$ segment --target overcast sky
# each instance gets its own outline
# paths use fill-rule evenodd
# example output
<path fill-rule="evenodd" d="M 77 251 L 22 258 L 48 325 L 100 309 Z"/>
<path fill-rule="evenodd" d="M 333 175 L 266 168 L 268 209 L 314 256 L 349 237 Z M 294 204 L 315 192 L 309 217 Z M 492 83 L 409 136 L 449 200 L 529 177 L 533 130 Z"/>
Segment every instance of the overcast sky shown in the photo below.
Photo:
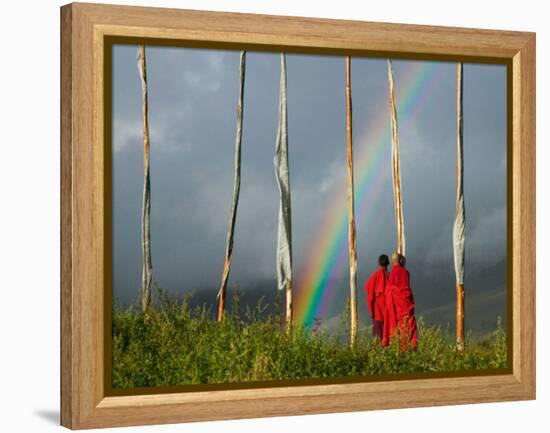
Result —
<path fill-rule="evenodd" d="M 233 183 L 233 159 L 238 88 L 238 51 L 147 47 L 151 140 L 151 234 L 154 281 L 171 292 L 218 288 L 221 274 Z M 415 291 L 427 307 L 432 299 L 455 300 L 451 236 L 455 202 L 455 64 L 394 60 L 394 67 L 399 123 L 405 227 L 408 262 Z M 345 61 L 340 56 L 287 55 L 288 87 L 289 150 L 292 205 L 294 280 L 303 278 L 307 262 L 329 235 L 326 221 L 345 204 L 346 183 L 345 94 Z M 503 277 L 506 252 L 506 71 L 504 66 L 464 64 L 464 142 L 466 219 L 466 276 L 487 272 L 498 272 Z M 242 179 L 233 262 L 229 284 L 250 292 L 276 283 L 275 256 L 278 198 L 273 161 L 278 118 L 279 54 L 248 52 L 247 59 L 242 155 Z M 363 178 L 366 166 L 357 162 L 378 159 L 378 166 L 368 168 L 376 175 L 363 196 L 356 196 L 359 288 L 376 266 L 377 256 L 395 249 L 395 229 L 390 168 L 390 142 L 387 64 L 385 59 L 352 58 L 352 84 L 356 182 Z M 120 45 L 113 47 L 113 297 L 123 302 L 134 301 L 141 281 L 140 225 L 143 163 L 140 83 L 136 61 L 137 47 Z M 339 271 L 334 272 L 334 279 L 345 289 L 339 291 L 334 305 L 342 305 L 348 293 L 347 234 Z M 487 291 L 504 290 L 501 285 L 480 288 Z M 421 287 L 415 287 L 415 276 L 424 275 Z M 441 275 L 448 277 L 448 287 L 441 289 Z"/>

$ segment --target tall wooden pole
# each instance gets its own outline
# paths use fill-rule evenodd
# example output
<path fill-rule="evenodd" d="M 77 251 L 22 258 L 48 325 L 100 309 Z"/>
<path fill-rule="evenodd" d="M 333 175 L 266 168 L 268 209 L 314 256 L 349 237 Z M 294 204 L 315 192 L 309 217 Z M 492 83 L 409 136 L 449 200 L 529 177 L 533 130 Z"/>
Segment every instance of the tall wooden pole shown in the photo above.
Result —
<path fill-rule="evenodd" d="M 222 320 L 225 307 L 226 291 L 232 257 L 234 233 L 240 191 L 241 171 L 241 153 L 242 131 L 244 103 L 244 91 L 246 60 L 246 51 L 242 51 L 240 55 L 240 80 L 239 97 L 237 105 L 237 119 L 235 145 L 234 164 L 234 183 L 232 203 L 228 227 L 226 247 L 223 270 L 220 287 L 218 294 L 219 305 L 218 312 L 218 321 Z"/>
<path fill-rule="evenodd" d="M 287 332 L 291 332 L 290 331 L 292 325 L 293 317 L 293 312 L 292 289 L 292 284 L 290 280 L 287 284 L 286 289 L 286 307 L 285 324 L 285 328 Z"/>
<path fill-rule="evenodd" d="M 141 230 L 141 237 L 143 264 L 142 273 L 142 285 L 140 291 L 140 301 L 142 310 L 145 311 L 150 303 L 151 298 L 152 272 L 152 265 L 150 239 L 150 170 L 149 166 L 150 154 L 150 145 L 148 113 L 147 75 L 145 46 L 141 45 L 138 48 L 138 70 L 140 75 L 142 88 L 142 108 L 143 130 L 144 179 L 143 188 Z"/>
<path fill-rule="evenodd" d="M 274 164 L 277 182 L 280 194 L 280 202 L 278 222 L 277 247 L 277 268 L 278 290 L 285 290 L 286 294 L 286 314 L 285 319 L 287 332 L 291 330 L 293 312 L 292 291 L 292 241 L 291 218 L 291 199 L 288 154 L 287 84 L 286 77 L 287 73 L 285 52 L 280 54 L 280 66 L 281 70 L 280 81 L 279 110 L 279 125 L 277 133 L 276 146 L 274 160 Z"/>
<path fill-rule="evenodd" d="M 347 143 L 347 186 L 348 212 L 349 254 L 350 276 L 350 344 L 353 348 L 355 344 L 357 332 L 357 312 L 356 289 L 356 269 L 357 265 L 356 246 L 356 232 L 354 214 L 354 191 L 353 168 L 352 119 L 351 79 L 351 59 L 348 55 L 346 58 L 346 104 L 347 112 L 346 121 Z"/>
<path fill-rule="evenodd" d="M 392 172 L 394 199 L 397 245 L 397 251 L 404 256 L 406 255 L 405 244 L 405 236 L 403 210 L 400 166 L 397 113 L 394 90 L 394 82 L 392 62 L 391 59 L 388 59 L 388 76 L 390 99 L 391 125 L 392 133 Z"/>
<path fill-rule="evenodd" d="M 456 278 L 456 345 L 458 350 L 463 351 L 465 346 L 464 337 L 464 300 L 465 296 L 464 287 L 465 238 L 465 211 L 463 181 L 464 170 L 463 159 L 463 63 L 458 63 L 456 67 L 456 129 L 457 133 L 456 146 L 456 204 L 455 219 L 453 229 L 453 242 L 454 262 Z"/>

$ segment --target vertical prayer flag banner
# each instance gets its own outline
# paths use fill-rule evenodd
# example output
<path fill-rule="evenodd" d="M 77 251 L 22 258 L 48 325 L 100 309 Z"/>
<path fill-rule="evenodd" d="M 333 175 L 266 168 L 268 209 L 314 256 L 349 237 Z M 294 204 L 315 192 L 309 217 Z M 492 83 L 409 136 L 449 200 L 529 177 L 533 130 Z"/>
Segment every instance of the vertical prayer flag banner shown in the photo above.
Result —
<path fill-rule="evenodd" d="M 143 171 L 143 193 L 142 204 L 141 227 L 141 239 L 143 263 L 142 273 L 141 300 L 142 311 L 146 309 L 150 302 L 151 297 L 152 275 L 152 267 L 150 217 L 151 202 L 150 171 L 149 163 L 150 161 L 150 144 L 147 83 L 147 71 L 145 46 L 141 45 L 138 49 L 138 69 L 141 81 L 142 95 L 143 141 L 143 160 L 144 164 Z"/>
<path fill-rule="evenodd" d="M 357 279 L 356 275 L 357 267 L 356 238 L 355 216 L 354 193 L 353 158 L 352 111 L 351 78 L 351 60 L 349 56 L 346 57 L 346 124 L 347 146 L 347 186 L 348 208 L 348 227 L 350 275 L 350 295 L 349 299 L 350 317 L 350 343 L 353 347 L 355 343 L 357 332 L 357 310 L 356 291 Z"/>
<path fill-rule="evenodd" d="M 240 55 L 239 68 L 239 94 L 237 108 L 237 118 L 235 144 L 234 163 L 234 181 L 232 202 L 227 234 L 226 248 L 222 276 L 220 287 L 217 296 L 219 300 L 218 320 L 222 320 L 225 302 L 225 298 L 231 263 L 233 248 L 234 234 L 240 190 L 241 176 L 241 150 L 244 100 L 244 90 L 246 63 L 246 51 L 242 51 Z"/>
<path fill-rule="evenodd" d="M 465 241 L 465 215 L 464 192 L 464 184 L 463 180 L 464 170 L 463 143 L 463 63 L 457 64 L 457 96 L 456 103 L 457 115 L 456 126 L 457 130 L 456 143 L 456 206 L 455 219 L 453 227 L 453 241 L 454 263 L 457 284 L 464 284 Z"/>
<path fill-rule="evenodd" d="M 401 173 L 399 151 L 398 124 L 394 85 L 394 78 L 392 60 L 388 58 L 388 76 L 390 100 L 391 124 L 392 148 L 392 177 L 393 183 L 395 215 L 397 238 L 397 251 L 404 256 L 406 255 L 403 209 L 401 181 Z"/>
<path fill-rule="evenodd" d="M 453 248 L 456 283 L 456 341 L 458 350 L 464 350 L 464 284 L 465 262 L 465 214 L 464 191 L 464 184 L 463 180 L 464 174 L 463 136 L 463 64 L 459 62 L 456 66 L 456 206 L 455 219 L 453 227 Z"/>
<path fill-rule="evenodd" d="M 277 183 L 280 195 L 280 201 L 278 221 L 276 262 L 277 260 L 277 274 L 278 290 L 287 290 L 287 325 L 289 325 L 292 318 L 291 290 L 292 286 L 292 241 L 291 218 L 291 199 L 289 169 L 288 155 L 287 82 L 286 55 L 282 52 L 280 55 L 280 82 L 279 105 L 279 124 L 277 134 L 274 161 Z"/>

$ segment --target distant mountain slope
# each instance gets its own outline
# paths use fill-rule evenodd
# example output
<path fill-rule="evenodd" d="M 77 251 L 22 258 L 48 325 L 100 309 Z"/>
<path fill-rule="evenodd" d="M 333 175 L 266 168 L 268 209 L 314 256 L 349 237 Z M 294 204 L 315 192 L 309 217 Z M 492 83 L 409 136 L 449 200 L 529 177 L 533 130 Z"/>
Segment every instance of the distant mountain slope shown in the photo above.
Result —
<path fill-rule="evenodd" d="M 506 266 L 504 260 L 493 266 L 485 268 L 475 273 L 467 273 L 465 306 L 466 318 L 466 329 L 477 333 L 495 329 L 498 316 L 500 316 L 504 327 L 506 323 Z M 417 269 L 411 266 L 411 282 L 416 302 L 416 312 L 418 316 L 423 316 L 426 324 L 445 327 L 449 324 L 454 325 L 455 291 L 453 269 Z M 264 280 L 247 285 L 248 289 L 240 291 L 240 305 L 241 313 L 245 312 L 247 306 L 254 308 L 263 297 L 262 303 L 267 306 L 267 313 L 275 311 L 276 281 Z M 346 295 L 333 297 L 332 314 L 321 322 L 322 327 L 333 332 L 341 332 L 342 317 L 348 293 L 347 282 L 342 282 L 337 285 L 342 287 L 341 292 Z M 216 288 L 198 288 L 194 290 L 168 290 L 171 296 L 181 296 L 187 293 L 193 293 L 190 302 L 191 306 L 205 306 L 211 309 L 213 315 L 217 309 Z M 358 322 L 360 329 L 370 325 L 365 303 L 365 296 L 362 282 L 358 281 Z M 227 296 L 227 312 L 232 310 L 235 287 L 230 285 Z M 122 307 L 129 305 L 132 299 L 117 300 Z M 284 293 L 281 293 L 281 304 L 284 299 Z M 154 297 L 157 291 L 153 291 Z"/>
<path fill-rule="evenodd" d="M 501 325 L 504 327 L 506 323 L 506 302 L 507 296 L 504 287 L 491 292 L 487 292 L 475 293 L 465 298 L 465 329 L 477 332 L 487 331 L 495 329 L 498 318 L 501 317 Z M 451 303 L 426 310 L 420 313 L 427 324 L 436 324 L 442 326 L 450 325 L 454 327 L 455 319 L 455 304 Z"/>

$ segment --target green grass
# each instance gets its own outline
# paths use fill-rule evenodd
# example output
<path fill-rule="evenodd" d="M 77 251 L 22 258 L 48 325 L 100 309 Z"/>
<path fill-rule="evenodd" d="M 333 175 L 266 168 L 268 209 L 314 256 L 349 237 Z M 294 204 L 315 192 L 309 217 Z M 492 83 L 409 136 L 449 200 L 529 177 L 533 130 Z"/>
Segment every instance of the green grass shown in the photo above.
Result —
<path fill-rule="evenodd" d="M 238 292 L 222 323 L 215 322 L 213 312 L 203 307 L 190 308 L 188 297 L 181 300 L 171 299 L 162 293 L 159 302 L 144 314 L 133 307 L 123 310 L 115 307 L 112 318 L 112 386 L 116 389 L 157 386 L 314 378 L 428 372 L 445 372 L 470 369 L 506 368 L 506 336 L 500 326 L 490 335 L 482 339 L 467 338 L 465 352 L 455 350 L 450 330 L 424 326 L 422 318 L 418 319 L 419 329 L 419 344 L 417 350 L 401 351 L 396 343 L 385 349 L 371 338 L 370 328 L 359 333 L 355 348 L 350 348 L 344 336 L 339 338 L 316 329 L 311 330 L 296 326 L 288 335 L 280 330 L 278 314 L 267 314 L 267 306 L 260 301 L 254 309 L 240 311 Z"/>

